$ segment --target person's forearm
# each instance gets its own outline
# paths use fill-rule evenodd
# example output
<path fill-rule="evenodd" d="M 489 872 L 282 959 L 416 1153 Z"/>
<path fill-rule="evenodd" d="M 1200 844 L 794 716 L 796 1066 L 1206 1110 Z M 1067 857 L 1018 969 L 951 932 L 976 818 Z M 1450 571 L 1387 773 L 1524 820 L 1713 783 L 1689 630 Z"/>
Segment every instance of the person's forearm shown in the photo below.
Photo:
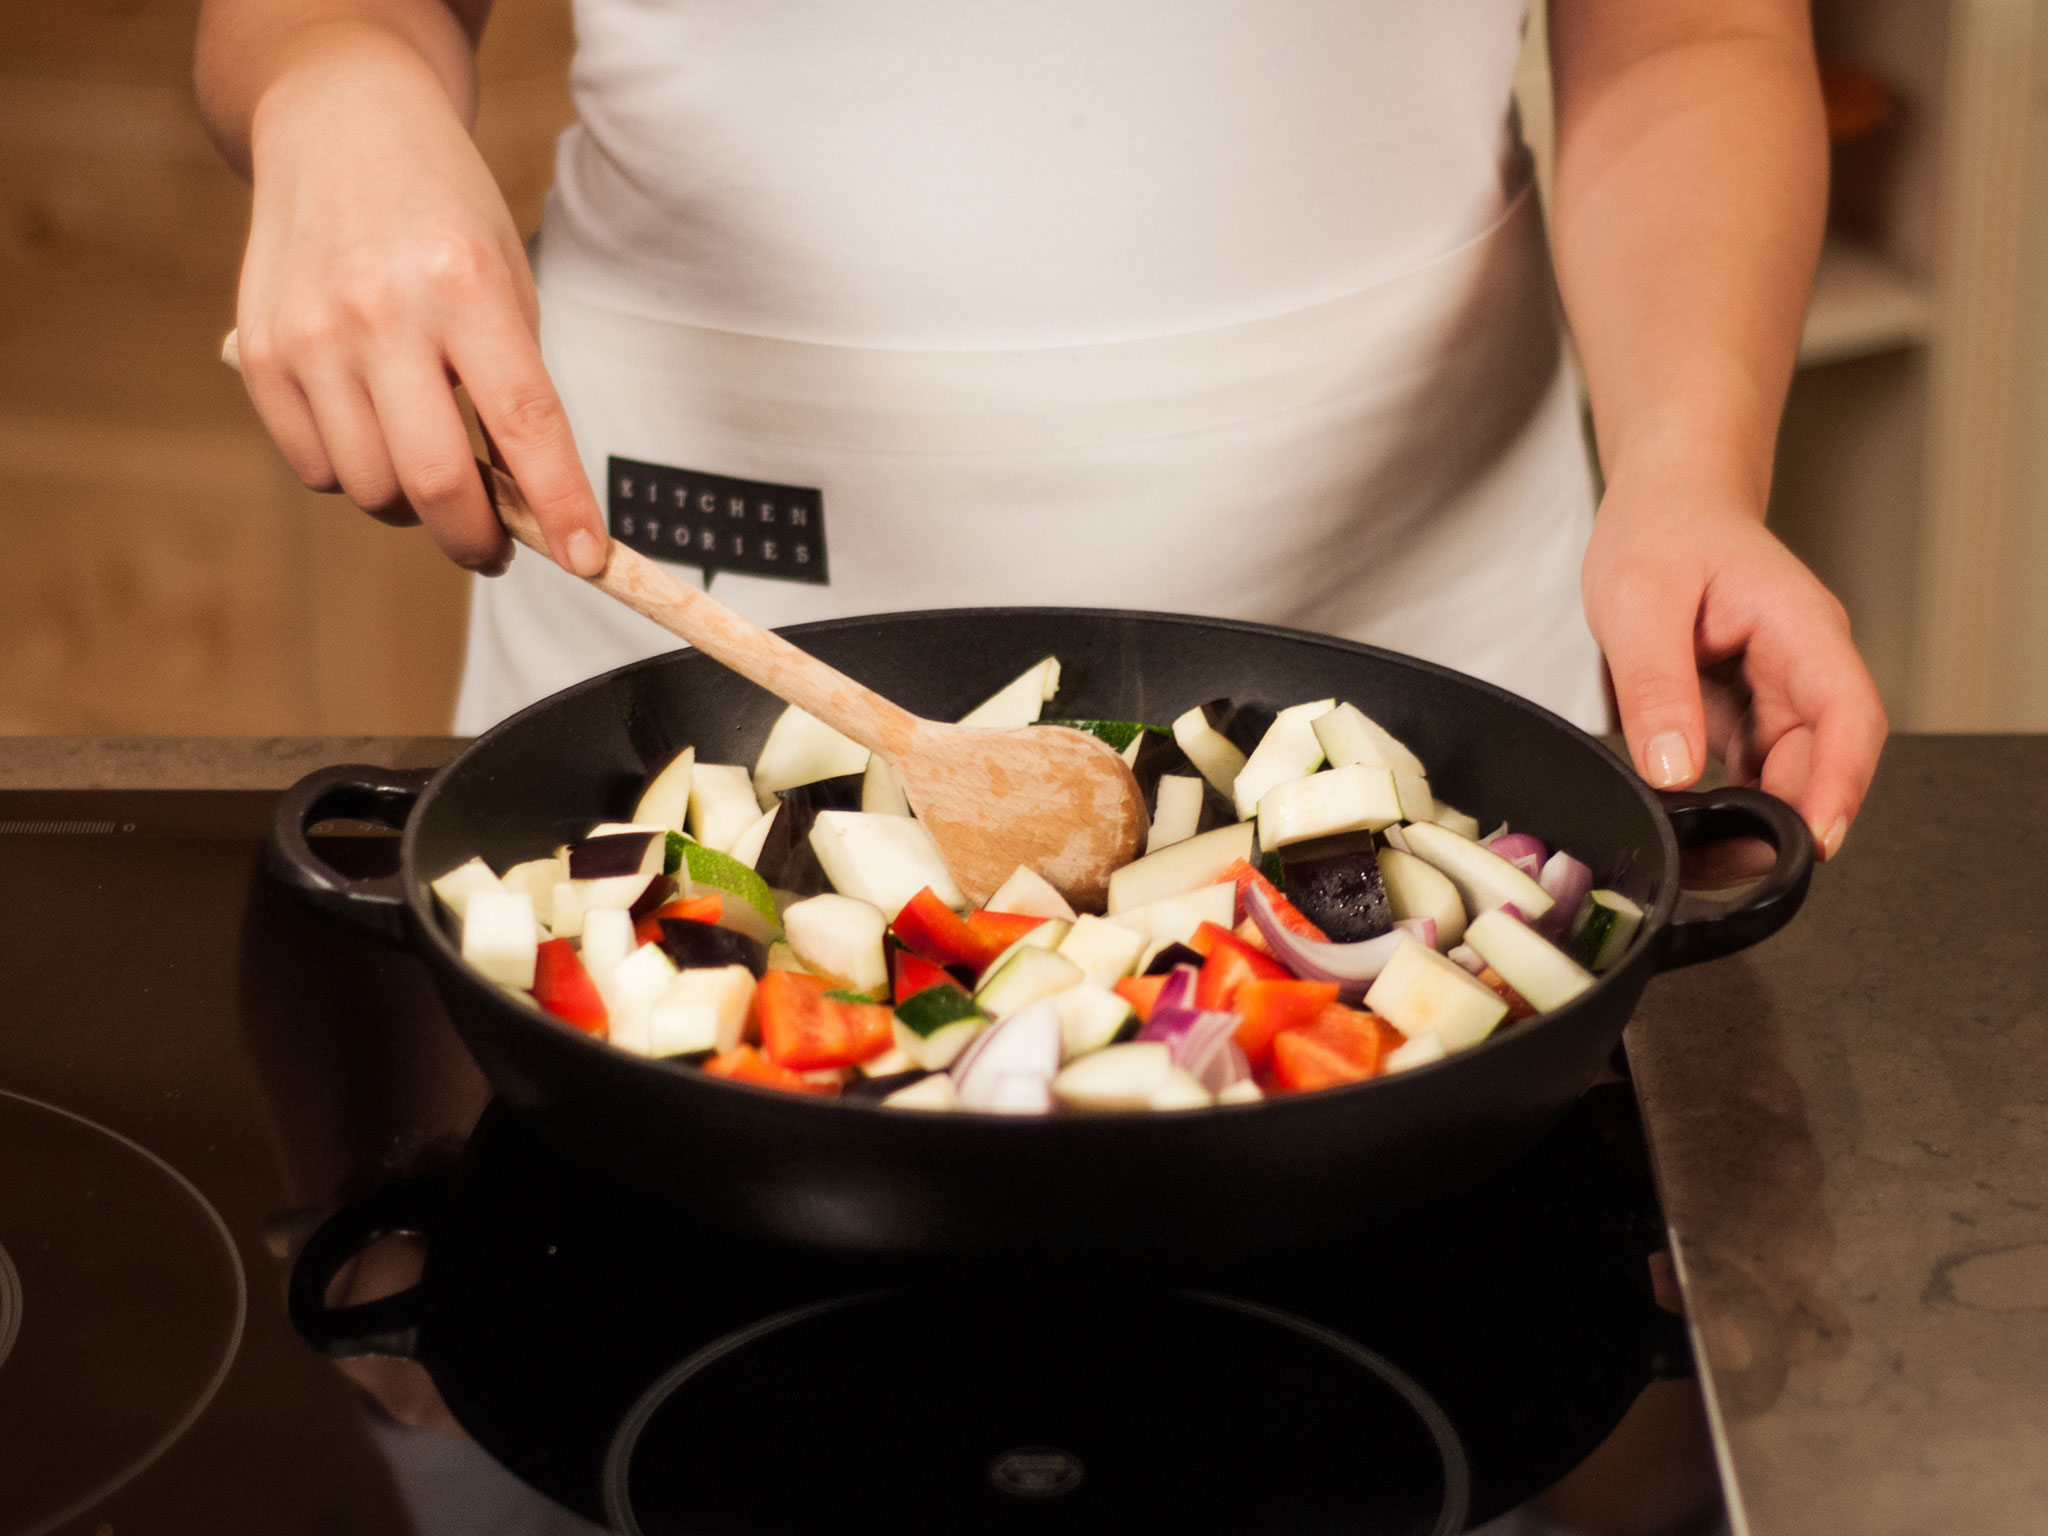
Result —
<path fill-rule="evenodd" d="M 489 0 L 203 0 L 195 50 L 194 81 L 202 117 L 220 150 L 246 176 L 251 174 L 256 126 L 264 104 L 282 84 L 338 69 L 365 72 L 383 84 L 403 90 L 439 91 L 465 125 L 473 124 L 476 99 L 475 44 L 489 10 Z"/>
<path fill-rule="evenodd" d="M 1682 484 L 1765 511 L 1774 444 L 1824 222 L 1827 172 L 1825 134 L 1805 5 L 1791 0 L 1552 0 L 1551 41 L 1558 125 L 1553 239 L 1563 297 L 1589 383 L 1600 452 L 1610 482 L 1627 477 Z"/>

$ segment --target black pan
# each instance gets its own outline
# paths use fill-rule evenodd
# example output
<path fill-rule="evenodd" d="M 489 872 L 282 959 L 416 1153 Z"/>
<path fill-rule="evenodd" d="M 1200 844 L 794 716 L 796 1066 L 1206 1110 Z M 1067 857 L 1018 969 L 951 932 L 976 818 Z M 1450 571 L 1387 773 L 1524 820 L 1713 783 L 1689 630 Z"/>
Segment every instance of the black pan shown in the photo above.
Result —
<path fill-rule="evenodd" d="M 1111 1265 L 1194 1272 L 1340 1237 L 1467 1191 L 1527 1150 L 1601 1072 L 1651 974 L 1743 948 L 1780 928 L 1801 905 L 1813 861 L 1810 834 L 1789 806 L 1755 790 L 1656 795 L 1600 743 L 1526 700 L 1449 670 L 1362 645 L 1267 626 L 1134 612 L 1003 608 L 877 616 L 800 626 L 787 633 L 821 657 L 928 717 L 955 718 L 1047 653 L 1062 660 L 1061 716 L 1161 721 L 1222 695 L 1280 707 L 1327 694 L 1355 703 L 1419 752 L 1439 796 L 1492 824 L 1502 819 L 1586 858 L 1599 881 L 1639 900 L 1647 917 L 1627 956 L 1573 1004 L 1432 1067 L 1323 1092 L 1190 1113 L 1031 1117 L 909 1113 L 766 1090 L 623 1054 L 564 1025 L 470 972 L 436 915 L 428 881 L 477 853 L 499 869 L 581 835 L 595 819 L 628 816 L 646 777 L 686 744 L 704 761 L 752 762 L 780 703 L 698 653 L 667 654 L 575 685 L 499 725 L 433 776 L 357 766 L 326 768 L 301 781 L 281 802 L 272 847 L 278 874 L 323 908 L 412 948 L 427 961 L 457 1027 L 504 1101 L 571 1162 L 659 1207 L 774 1242 L 848 1253 L 975 1262 Z M 1733 836 L 1762 836 L 1778 850 L 1774 869 L 1733 912 L 1676 922 L 1680 848 Z M 399 874 L 351 881 L 314 856 L 305 829 L 341 815 L 403 827 Z"/>

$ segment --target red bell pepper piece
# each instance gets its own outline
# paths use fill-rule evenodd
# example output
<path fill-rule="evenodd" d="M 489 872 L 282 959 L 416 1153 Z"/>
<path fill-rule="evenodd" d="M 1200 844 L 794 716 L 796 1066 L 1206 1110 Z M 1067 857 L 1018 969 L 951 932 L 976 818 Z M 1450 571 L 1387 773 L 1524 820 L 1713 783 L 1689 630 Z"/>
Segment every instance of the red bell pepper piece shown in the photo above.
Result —
<path fill-rule="evenodd" d="M 1047 921 L 1041 916 L 1022 915 L 979 910 L 968 915 L 964 922 L 980 948 L 982 957 L 977 961 L 977 974 L 1025 934 Z"/>
<path fill-rule="evenodd" d="M 1160 993 L 1169 978 L 1165 974 L 1125 977 L 1114 984 L 1114 991 L 1132 1005 L 1141 1025 L 1147 1021 Z"/>
<path fill-rule="evenodd" d="M 659 907 L 635 923 L 635 938 L 640 943 L 659 943 L 661 939 L 660 920 L 665 918 L 693 920 L 715 925 L 722 915 L 722 900 L 718 893 L 710 892 L 699 896 L 671 901 Z"/>
<path fill-rule="evenodd" d="M 761 978 L 754 997 L 764 1052 L 777 1065 L 799 1071 L 852 1066 L 888 1050 L 893 1043 L 892 1012 L 889 1006 L 830 996 L 834 985 L 824 978 L 791 971 L 770 970 Z"/>
<path fill-rule="evenodd" d="M 1536 1015 L 1538 1010 L 1513 988 L 1490 965 L 1478 972 L 1477 979 L 1494 991 L 1509 1005 L 1507 1023 L 1517 1023 Z"/>
<path fill-rule="evenodd" d="M 942 966 L 965 965 L 980 969 L 974 957 L 979 951 L 979 943 L 962 918 L 926 887 L 905 904 L 892 923 L 893 930 L 900 941 L 923 957 Z"/>
<path fill-rule="evenodd" d="M 802 1073 L 774 1062 L 748 1043 L 742 1043 L 731 1050 L 715 1056 L 705 1063 L 703 1069 L 707 1074 L 784 1090 L 813 1094 L 830 1094 L 836 1091 L 835 1084 L 809 1079 Z"/>
<path fill-rule="evenodd" d="M 1240 917 L 1248 920 L 1246 897 L 1248 887 L 1255 885 L 1263 889 L 1282 925 L 1289 931 L 1311 940 L 1327 942 L 1327 934 L 1303 914 L 1252 864 L 1240 857 L 1226 871 L 1237 887 L 1236 911 Z"/>
<path fill-rule="evenodd" d="M 1241 1021 L 1234 1037 L 1255 1070 L 1266 1068 L 1271 1058 L 1274 1036 L 1285 1030 L 1311 1025 L 1337 998 L 1338 984 L 1311 981 L 1259 979 L 1242 984 L 1236 995 L 1233 1006 Z"/>
<path fill-rule="evenodd" d="M 1233 1011 L 1237 991 L 1249 980 L 1292 980 L 1292 973 L 1278 962 L 1251 949 L 1227 930 L 1206 922 L 1199 926 L 1190 945 L 1206 958 L 1196 982 L 1194 1005 L 1203 1010 Z"/>
<path fill-rule="evenodd" d="M 1379 1016 L 1332 1003 L 1307 1025 L 1284 1029 L 1272 1039 L 1272 1068 L 1274 1081 L 1285 1092 L 1309 1091 L 1377 1076 L 1387 1053 L 1403 1038 Z"/>
<path fill-rule="evenodd" d="M 897 947 L 892 957 L 892 998 L 899 1003 L 933 985 L 944 984 L 957 984 L 954 977 L 942 966 L 905 947 Z"/>
<path fill-rule="evenodd" d="M 608 1013 L 598 990 L 570 939 L 549 939 L 538 946 L 533 995 L 542 1008 L 579 1029 L 600 1038 L 608 1038 Z"/>

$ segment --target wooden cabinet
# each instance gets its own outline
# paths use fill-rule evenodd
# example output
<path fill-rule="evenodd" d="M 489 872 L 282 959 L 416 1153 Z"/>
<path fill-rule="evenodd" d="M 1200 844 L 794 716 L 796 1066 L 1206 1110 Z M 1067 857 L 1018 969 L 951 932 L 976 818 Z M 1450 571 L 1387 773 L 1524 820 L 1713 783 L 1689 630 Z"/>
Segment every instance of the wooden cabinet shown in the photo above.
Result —
<path fill-rule="evenodd" d="M 217 362 L 220 338 L 232 323 L 248 196 L 206 139 L 191 101 L 188 61 L 197 0 L 17 0 L 0 9 L 0 537 L 0 733 L 231 734 L 444 732 L 461 660 L 467 582 L 418 535 L 380 527 L 339 499 L 306 493 L 277 458 L 234 377 Z M 505 0 L 485 42 L 479 139 L 525 230 L 535 226 L 552 168 L 553 137 L 569 118 L 565 66 L 572 41 L 566 0 Z"/>

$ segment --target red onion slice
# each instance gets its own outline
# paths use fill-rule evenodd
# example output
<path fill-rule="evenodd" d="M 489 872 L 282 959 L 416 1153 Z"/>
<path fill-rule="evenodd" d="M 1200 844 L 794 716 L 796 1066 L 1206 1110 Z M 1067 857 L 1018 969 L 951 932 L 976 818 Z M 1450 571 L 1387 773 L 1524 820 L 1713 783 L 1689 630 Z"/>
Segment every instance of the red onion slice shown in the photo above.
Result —
<path fill-rule="evenodd" d="M 1553 906 L 1533 925 L 1536 931 L 1553 940 L 1561 938 L 1569 928 L 1592 890 L 1594 876 L 1588 865 L 1560 849 L 1542 867 L 1538 880 L 1543 889 L 1553 897 Z"/>
<path fill-rule="evenodd" d="M 1428 948 L 1436 948 L 1437 924 L 1435 917 L 1398 919 L 1392 925 L 1396 931 L 1408 933 Z"/>
<path fill-rule="evenodd" d="M 1251 1080 L 1253 1074 L 1247 1056 L 1232 1038 L 1224 1038 L 1200 1065 L 1189 1064 L 1189 1069 L 1213 1096 L 1236 1083 Z"/>
<path fill-rule="evenodd" d="M 1532 878 L 1536 878 L 1547 857 L 1547 851 L 1542 841 L 1531 834 L 1502 832 L 1486 840 L 1482 845 Z"/>
<path fill-rule="evenodd" d="M 1254 883 L 1245 890 L 1246 909 L 1272 949 L 1276 958 L 1299 979 L 1338 983 L 1341 1001 L 1359 1001 L 1404 940 L 1411 936 L 1398 927 L 1373 939 L 1342 944 L 1309 940 L 1284 927 L 1265 892 Z M 1432 943 L 1434 924 L 1430 922 Z"/>

